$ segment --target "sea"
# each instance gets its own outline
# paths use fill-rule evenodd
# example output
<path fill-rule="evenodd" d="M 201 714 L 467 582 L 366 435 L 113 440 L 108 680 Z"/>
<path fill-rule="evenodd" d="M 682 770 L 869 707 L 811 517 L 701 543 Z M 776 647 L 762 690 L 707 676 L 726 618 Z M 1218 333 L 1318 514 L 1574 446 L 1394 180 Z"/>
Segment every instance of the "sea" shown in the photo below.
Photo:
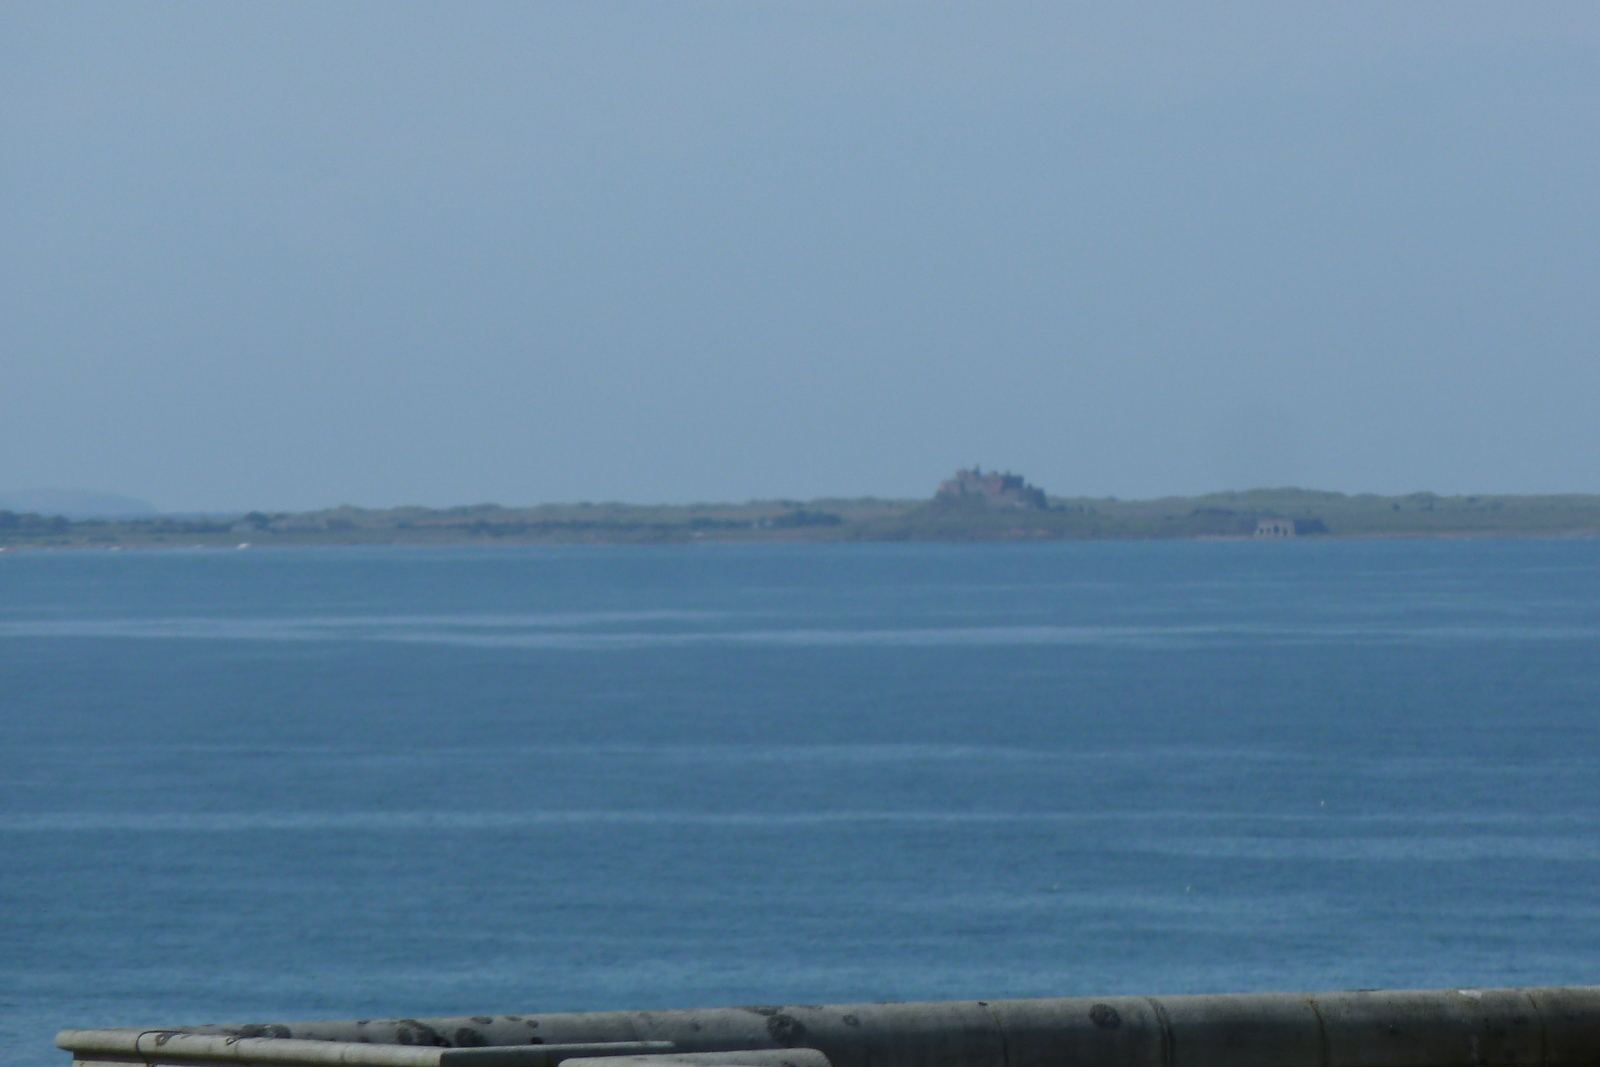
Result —
<path fill-rule="evenodd" d="M 67 1063 L 51 1041 L 58 1028 L 742 1004 L 1600 983 L 1600 539 L 1459 539 L 611 547 L 389 548 L 14 552 L 0 556 L 0 1060 L 29 1067 Z"/>

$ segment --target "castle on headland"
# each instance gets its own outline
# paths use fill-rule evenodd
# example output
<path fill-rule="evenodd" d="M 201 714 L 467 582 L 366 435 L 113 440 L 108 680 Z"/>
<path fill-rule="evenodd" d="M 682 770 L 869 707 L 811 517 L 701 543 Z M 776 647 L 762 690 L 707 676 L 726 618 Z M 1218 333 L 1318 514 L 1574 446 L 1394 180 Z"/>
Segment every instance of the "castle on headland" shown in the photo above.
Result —
<path fill-rule="evenodd" d="M 934 498 L 936 504 L 1034 509 L 1045 509 L 1047 505 L 1046 494 L 1042 489 L 1027 484 L 1021 475 L 992 471 L 984 473 L 978 465 L 969 470 L 958 470 L 954 477 L 940 484 Z"/>

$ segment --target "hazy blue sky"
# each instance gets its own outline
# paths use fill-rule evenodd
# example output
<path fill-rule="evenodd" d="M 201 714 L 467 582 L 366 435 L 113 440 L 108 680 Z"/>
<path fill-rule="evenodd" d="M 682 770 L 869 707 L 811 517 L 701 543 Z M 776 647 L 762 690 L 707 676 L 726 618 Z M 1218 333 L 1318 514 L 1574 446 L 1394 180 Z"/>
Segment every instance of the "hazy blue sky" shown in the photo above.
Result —
<path fill-rule="evenodd" d="M 475 4 L 24 4 L 0 6 L 0 491 L 50 484 L 134 493 L 168 509 L 299 508 L 336 504 L 742 499 L 757 496 L 924 495 L 957 465 L 1010 466 L 1055 493 L 1133 496 L 1286 483 L 1354 491 L 1600 491 L 1600 4 L 1339 4 L 647 3 Z"/>

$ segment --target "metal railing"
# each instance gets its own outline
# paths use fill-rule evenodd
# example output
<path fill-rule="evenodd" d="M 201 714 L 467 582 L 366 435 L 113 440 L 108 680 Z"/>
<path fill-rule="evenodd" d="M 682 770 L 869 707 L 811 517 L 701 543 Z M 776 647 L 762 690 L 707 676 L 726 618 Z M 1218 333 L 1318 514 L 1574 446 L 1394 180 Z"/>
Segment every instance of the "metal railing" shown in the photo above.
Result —
<path fill-rule="evenodd" d="M 260 1024 L 162 1029 L 68 1030 L 56 1040 L 80 1064 L 156 1067 L 327 1067 L 553 1067 L 582 1058 L 584 1067 L 1582 1067 L 1600 1067 L 1600 987 L 1079 998 L 545 1014 Z"/>

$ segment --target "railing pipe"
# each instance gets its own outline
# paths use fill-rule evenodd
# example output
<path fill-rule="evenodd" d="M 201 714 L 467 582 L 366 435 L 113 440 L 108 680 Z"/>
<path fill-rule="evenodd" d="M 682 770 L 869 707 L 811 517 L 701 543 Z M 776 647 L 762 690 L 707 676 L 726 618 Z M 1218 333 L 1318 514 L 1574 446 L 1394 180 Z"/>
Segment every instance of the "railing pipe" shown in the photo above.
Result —
<path fill-rule="evenodd" d="M 1081 998 L 604 1012 L 207 1026 L 157 1031 L 63 1031 L 57 1042 L 83 1064 L 260 1065 L 290 1067 L 342 1064 L 388 1067 L 555 1067 L 568 1060 L 605 1058 L 591 1067 L 1600 1067 L 1600 987 Z"/>

